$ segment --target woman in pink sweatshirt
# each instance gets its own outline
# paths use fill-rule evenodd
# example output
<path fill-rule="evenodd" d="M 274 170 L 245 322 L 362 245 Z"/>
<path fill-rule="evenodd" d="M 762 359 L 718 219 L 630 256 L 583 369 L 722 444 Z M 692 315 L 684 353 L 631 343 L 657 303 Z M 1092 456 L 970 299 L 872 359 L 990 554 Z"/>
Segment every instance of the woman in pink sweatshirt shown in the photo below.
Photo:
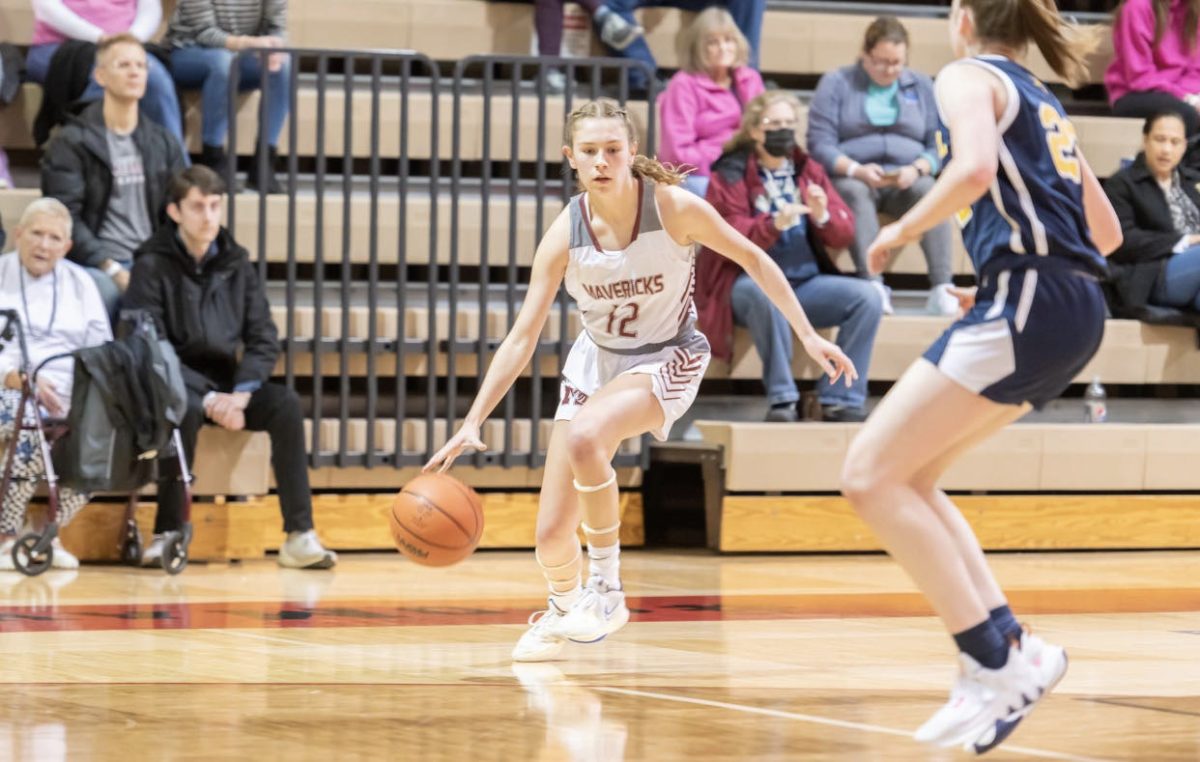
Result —
<path fill-rule="evenodd" d="M 677 166 L 688 165 L 696 170 L 685 179 L 684 187 L 703 197 L 707 189 L 711 165 L 721 156 L 724 145 L 739 127 L 744 105 L 765 90 L 759 72 L 748 66 L 749 45 L 728 11 L 720 7 L 710 7 L 697 15 L 683 37 L 681 59 L 685 66 L 672 77 L 659 101 L 661 139 L 657 159 Z"/>
<path fill-rule="evenodd" d="M 1124 0 L 1116 13 L 1113 28 L 1114 56 L 1104 78 L 1113 112 L 1117 116 L 1144 118 L 1166 111 L 1178 113 L 1183 119 L 1189 136 L 1195 134 L 1200 124 L 1200 54 L 1197 50 L 1197 32 L 1200 27 L 1200 0 Z"/>

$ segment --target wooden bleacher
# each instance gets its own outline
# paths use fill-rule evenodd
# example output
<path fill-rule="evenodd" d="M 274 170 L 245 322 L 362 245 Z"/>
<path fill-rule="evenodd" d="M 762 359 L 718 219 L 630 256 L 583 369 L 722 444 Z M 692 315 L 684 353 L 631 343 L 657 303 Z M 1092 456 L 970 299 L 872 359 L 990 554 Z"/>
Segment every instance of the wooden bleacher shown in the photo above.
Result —
<path fill-rule="evenodd" d="M 1200 490 L 1200 474 L 1194 467 L 1200 424 L 1018 424 L 1005 429 L 969 452 L 948 471 L 941 484 L 946 491 L 969 493 L 954 497 L 988 550 L 1163 548 L 1200 548 L 1200 504 L 1191 493 Z M 837 493 L 841 467 L 858 424 L 779 424 L 697 421 L 704 440 L 723 449 L 724 493 L 718 516 L 710 516 L 710 545 L 722 551 L 863 551 L 880 549 L 871 532 Z"/>

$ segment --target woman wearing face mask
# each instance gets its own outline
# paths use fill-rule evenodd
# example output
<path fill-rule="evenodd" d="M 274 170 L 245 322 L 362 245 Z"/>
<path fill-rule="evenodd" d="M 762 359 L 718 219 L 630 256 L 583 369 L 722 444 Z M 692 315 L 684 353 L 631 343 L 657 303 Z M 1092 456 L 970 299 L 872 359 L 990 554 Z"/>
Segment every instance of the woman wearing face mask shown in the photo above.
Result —
<path fill-rule="evenodd" d="M 855 219 L 821 167 L 797 145 L 795 134 L 802 106 L 792 94 L 782 91 L 769 91 L 748 102 L 740 128 L 714 165 L 706 199 L 733 227 L 763 249 L 779 265 L 813 324 L 819 328 L 838 327 L 837 342 L 861 374 L 851 386 L 834 385 L 824 378 L 817 384 L 824 420 L 857 421 L 864 420 L 869 362 L 881 312 L 880 296 L 868 281 L 838 275 L 825 250 L 848 246 L 854 235 Z M 763 379 L 770 407 L 766 420 L 780 423 L 799 420 L 796 404 L 800 396 L 792 373 L 793 342 L 785 319 L 755 283 L 737 265 L 705 250 L 698 257 L 696 296 L 701 328 L 710 340 L 713 356 L 729 361 L 732 356 L 732 331 L 734 323 L 748 327 L 763 364 Z"/>
<path fill-rule="evenodd" d="M 893 16 L 882 16 L 868 26 L 859 62 L 824 74 L 820 80 L 810 107 L 807 141 L 811 155 L 823 165 L 856 217 L 858 227 L 850 249 L 859 277 L 870 278 L 883 296 L 885 313 L 892 313 L 890 296 L 879 275 L 869 275 L 865 251 L 880 229 L 876 215 L 881 212 L 895 218 L 905 213 L 921 199 L 933 185 L 939 166 L 935 137 L 938 121 L 932 81 L 929 77 L 906 67 L 908 38 L 906 28 Z M 955 314 L 959 305 L 947 290 L 951 286 L 953 233 L 948 220 L 928 231 L 921 239 L 932 289 L 926 306 L 933 314 Z"/>
<path fill-rule="evenodd" d="M 684 67 L 673 76 L 659 101 L 661 110 L 661 142 L 657 158 L 669 164 L 696 168 L 684 180 L 682 186 L 703 198 L 706 192 L 712 163 L 721 155 L 723 146 L 740 125 L 744 104 L 764 91 L 764 87 L 760 73 L 748 65 L 749 45 L 726 9 L 714 6 L 700 12 L 686 31 L 681 45 Z"/>
<path fill-rule="evenodd" d="M 1119 219 L 1124 237 L 1122 245 L 1109 258 L 1110 273 L 1119 302 L 1114 308 L 1127 314 L 1153 306 L 1200 314 L 1200 172 L 1180 164 L 1187 146 L 1185 123 L 1176 111 L 1168 110 L 1148 118 L 1143 126 L 1144 148 L 1132 165 L 1109 177 L 1104 189 Z"/>

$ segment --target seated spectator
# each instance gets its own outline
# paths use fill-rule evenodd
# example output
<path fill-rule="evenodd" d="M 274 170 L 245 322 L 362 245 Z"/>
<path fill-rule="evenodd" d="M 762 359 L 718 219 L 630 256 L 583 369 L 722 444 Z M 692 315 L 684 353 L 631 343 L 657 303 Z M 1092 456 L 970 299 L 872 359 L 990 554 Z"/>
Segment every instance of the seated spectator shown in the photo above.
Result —
<path fill-rule="evenodd" d="M 0 256 L 0 309 L 16 309 L 24 330 L 32 369 L 51 356 L 102 344 L 113 337 L 96 285 L 83 269 L 63 259 L 71 245 L 72 214 L 55 199 L 43 198 L 28 204 L 13 234 L 17 250 Z M 14 445 L 13 441 L 22 383 L 20 346 L 17 341 L 5 341 L 0 352 L 0 438 L 16 449 L 11 481 L 0 511 L 0 570 L 13 570 L 12 549 L 28 505 L 46 468 L 35 431 L 23 431 Z M 38 406 L 55 419 L 65 417 L 70 405 L 74 363 L 67 359 L 48 363 L 36 379 L 39 405 L 26 406 L 26 423 L 32 423 Z M 87 502 L 90 496 L 59 485 L 58 524 L 65 527 Z M 79 561 L 63 548 L 57 536 L 53 541 L 52 567 L 70 569 L 79 567 Z"/>
<path fill-rule="evenodd" d="M 162 125 L 139 118 L 138 104 L 146 90 L 146 54 L 138 39 L 124 34 L 106 38 L 98 47 L 95 77 L 105 93 L 102 101 L 91 105 L 61 129 L 48 146 L 42 160 L 42 192 L 63 202 L 73 215 L 72 261 L 86 267 L 95 280 L 110 316 L 115 316 L 120 296 L 128 284 L 134 251 L 155 231 L 161 219 L 167 183 L 172 175 L 187 166 L 179 143 Z"/>
<path fill-rule="evenodd" d="M 823 420 L 860 421 L 866 418 L 865 406 L 870 359 L 881 312 L 879 295 L 868 281 L 838 275 L 825 250 L 847 246 L 854 234 L 854 218 L 820 166 L 795 143 L 802 107 L 793 94 L 770 90 L 747 104 L 741 127 L 714 166 L 706 198 L 733 227 L 763 249 L 779 264 L 813 325 L 819 328 L 838 327 L 837 342 L 858 369 L 858 379 L 849 387 L 823 376 L 817 385 Z M 748 327 L 763 364 L 763 378 L 769 404 L 768 421 L 791 422 L 800 418 L 795 406 L 800 396 L 792 372 L 793 336 L 786 320 L 749 276 L 731 261 L 703 249 L 698 259 L 695 290 L 701 329 L 709 339 L 715 358 L 732 359 L 732 323 Z"/>
<path fill-rule="evenodd" d="M 762 22 L 767 0 L 726 0 L 719 4 L 725 7 L 748 42 L 748 65 L 758 69 Z M 632 12 L 639 7 L 672 7 L 697 12 L 715 4 L 712 0 L 606 0 L 606 5 L 629 23 L 637 24 Z M 657 64 L 644 38 L 639 37 L 623 50 L 607 45 L 612 55 L 623 56 L 646 63 L 653 73 L 657 68 Z M 641 69 L 635 68 L 629 71 L 629 82 L 634 94 L 642 94 L 648 89 L 649 83 L 645 74 Z"/>
<path fill-rule="evenodd" d="M 1195 135 L 1200 122 L 1200 55 L 1196 49 L 1197 31 L 1200 26 L 1200 5 L 1190 0 L 1125 0 L 1116 11 L 1113 27 L 1113 58 L 1103 78 L 1114 115 L 1126 117 L 1148 117 L 1164 111 L 1175 111 L 1184 122 L 1188 137 Z"/>
<path fill-rule="evenodd" d="M 736 131 L 741 122 L 743 105 L 764 91 L 764 86 L 759 72 L 748 66 L 748 43 L 727 11 L 718 7 L 711 7 L 697 15 L 684 34 L 681 49 L 682 69 L 673 76 L 659 100 L 661 111 L 661 142 L 658 153 L 659 160 L 678 165 L 689 165 L 696 169 L 684 180 L 684 187 L 702 197 L 706 194 L 711 165 L 722 154 L 722 147 Z"/>
<path fill-rule="evenodd" d="M 1143 128 L 1144 145 L 1133 164 L 1111 176 L 1105 184 L 1105 190 L 1121 223 L 1124 243 L 1108 258 L 1113 288 L 1119 300 L 1118 310 L 1125 314 L 1135 310 L 1163 313 L 1150 308 L 1171 308 L 1200 316 L 1200 172 L 1180 164 L 1186 148 L 1185 125 L 1176 111 L 1168 111 L 1147 119 Z"/>
<path fill-rule="evenodd" d="M 174 178 L 170 184 L 167 209 L 170 219 L 138 252 L 125 302 L 128 307 L 148 310 L 158 318 L 178 355 L 189 398 L 188 410 L 180 429 L 187 458 L 191 463 L 199 430 L 205 419 L 230 430 L 266 431 L 270 435 L 273 467 L 287 538 L 280 550 L 279 564 L 296 568 L 331 568 L 337 555 L 323 548 L 314 533 L 301 407 L 295 391 L 268 381 L 279 354 L 279 343 L 262 282 L 245 249 L 220 225 L 225 203 L 223 179 L 206 167 L 196 165 Z M 158 509 L 153 538 L 142 559 L 146 566 L 160 563 L 163 533 L 182 529 L 183 487 L 175 476 L 179 469 L 173 463 L 159 468 Z"/>
<path fill-rule="evenodd" d="M 614 12 L 601 0 L 574 0 L 591 14 L 601 40 L 615 49 L 622 50 L 643 34 L 643 29 L 635 23 L 631 23 Z M 564 0 L 535 0 L 535 23 L 539 56 L 558 57 L 562 51 Z M 550 92 L 561 93 L 565 91 L 566 81 L 564 72 L 556 67 L 546 71 Z"/>
<path fill-rule="evenodd" d="M 822 75 L 810 106 L 807 139 L 811 155 L 822 164 L 855 216 L 858 225 L 850 248 L 858 277 L 869 278 L 880 293 L 885 314 L 893 313 L 890 296 L 880 276 L 869 275 L 866 251 L 879 232 L 878 212 L 897 218 L 914 206 L 933 186 L 939 163 L 936 142 L 938 115 L 931 78 L 906 67 L 908 38 L 906 28 L 893 16 L 878 17 L 866 31 L 859 62 Z M 932 287 L 927 307 L 936 314 L 952 315 L 958 311 L 958 302 L 951 294 L 953 232 L 949 220 L 926 232 L 921 241 Z"/>
<path fill-rule="evenodd" d="M 159 0 L 32 0 L 34 14 L 36 19 L 32 43 L 26 59 L 27 77 L 38 84 L 45 84 L 53 55 L 64 41 L 75 40 L 98 44 L 108 37 L 119 34 L 129 34 L 144 44 L 156 35 L 162 19 L 162 6 Z M 185 150 L 179 102 L 170 72 L 157 58 L 150 55 L 145 96 L 141 104 L 146 116 L 167 129 Z M 81 101 L 88 102 L 100 100 L 103 95 L 102 87 L 94 80 L 84 92 Z"/>
<path fill-rule="evenodd" d="M 229 92 L 231 63 L 239 51 L 256 48 L 279 48 L 285 45 L 287 3 L 283 0 L 180 0 L 169 23 L 166 41 L 173 48 L 172 58 L 175 80 L 180 89 L 201 89 L 202 154 L 199 161 L 225 177 L 227 169 L 225 146 L 229 123 Z M 281 51 L 268 55 L 266 76 L 266 124 L 258 127 L 265 130 L 268 149 L 267 172 L 261 183 L 258 175 L 259 157 L 256 152 L 247 186 L 271 193 L 284 192 L 274 173 L 278 157 L 277 146 L 289 110 L 290 57 Z M 264 74 L 259 55 L 246 55 L 239 59 L 239 92 L 263 87 Z"/>

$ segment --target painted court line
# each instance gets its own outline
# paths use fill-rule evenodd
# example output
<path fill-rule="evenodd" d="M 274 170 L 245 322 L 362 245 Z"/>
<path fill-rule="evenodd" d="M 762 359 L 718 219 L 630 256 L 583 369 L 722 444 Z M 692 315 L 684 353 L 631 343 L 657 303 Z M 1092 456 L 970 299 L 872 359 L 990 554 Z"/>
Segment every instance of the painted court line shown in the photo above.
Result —
<path fill-rule="evenodd" d="M 912 733 L 882 726 L 834 719 L 806 714 L 684 696 L 614 687 L 595 687 L 591 689 L 600 692 L 697 705 L 812 723 L 845 729 L 897 736 L 911 739 Z M 1037 758 L 1063 760 L 1070 762 L 1106 762 L 1100 759 L 1006 744 L 1001 747 L 1004 751 Z"/>

